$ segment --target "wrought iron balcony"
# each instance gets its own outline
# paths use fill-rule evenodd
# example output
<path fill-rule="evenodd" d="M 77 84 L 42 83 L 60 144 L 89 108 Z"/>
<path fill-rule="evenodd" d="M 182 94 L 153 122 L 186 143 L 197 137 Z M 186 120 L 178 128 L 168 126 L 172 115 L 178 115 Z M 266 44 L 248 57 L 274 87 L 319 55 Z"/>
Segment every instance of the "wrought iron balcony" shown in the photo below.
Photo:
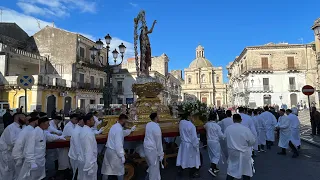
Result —
<path fill-rule="evenodd" d="M 273 86 L 269 85 L 260 85 L 262 86 L 258 86 L 248 87 L 248 91 L 251 92 L 273 92 Z"/>
<path fill-rule="evenodd" d="M 296 84 L 289 84 L 288 86 L 288 90 L 291 91 L 299 91 L 299 89 Z"/>

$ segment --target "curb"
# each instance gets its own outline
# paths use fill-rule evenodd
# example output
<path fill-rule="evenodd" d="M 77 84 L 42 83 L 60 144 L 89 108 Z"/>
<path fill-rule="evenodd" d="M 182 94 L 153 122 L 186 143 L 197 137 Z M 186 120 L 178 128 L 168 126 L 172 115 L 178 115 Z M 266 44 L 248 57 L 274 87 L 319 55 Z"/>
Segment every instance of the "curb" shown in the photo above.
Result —
<path fill-rule="evenodd" d="M 315 146 L 319 148 L 320 148 L 320 143 L 315 142 L 311 140 L 304 138 L 300 138 L 301 140 L 307 143 Z"/>

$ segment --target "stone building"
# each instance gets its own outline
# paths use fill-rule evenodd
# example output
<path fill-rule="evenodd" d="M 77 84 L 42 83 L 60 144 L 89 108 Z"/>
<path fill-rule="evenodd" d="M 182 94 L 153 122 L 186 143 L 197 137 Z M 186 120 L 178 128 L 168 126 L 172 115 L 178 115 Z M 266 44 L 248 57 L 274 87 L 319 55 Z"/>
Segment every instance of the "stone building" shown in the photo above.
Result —
<path fill-rule="evenodd" d="M 260 107 L 266 105 L 284 105 L 289 108 L 298 104 L 303 104 L 307 103 L 307 98 L 301 91 L 303 86 L 307 84 L 315 86 L 317 82 L 316 74 L 317 72 L 315 48 L 314 44 L 295 44 L 281 43 L 277 44 L 271 43 L 265 44 L 267 45 L 246 47 L 234 61 L 227 66 L 229 82 L 228 87 L 231 104 L 236 105 L 247 105 L 251 107 Z M 310 97 L 312 103 L 313 102 L 318 103 L 318 93 Z"/>
<path fill-rule="evenodd" d="M 63 109 L 67 112 L 72 108 L 72 103 L 69 99 L 64 97 L 64 93 L 72 97 L 75 92 L 75 89 L 66 86 L 66 80 L 61 78 L 56 72 L 51 63 L 49 62 L 47 57 L 39 56 L 37 52 L 37 48 L 30 48 L 33 47 L 37 47 L 33 43 L 33 37 L 29 37 L 21 28 L 14 23 L 0 23 L 0 101 L 4 101 L 9 102 L 10 108 L 19 108 L 22 106 L 29 112 L 35 109 L 47 112 L 51 112 L 56 107 L 58 110 Z M 27 97 L 25 96 L 25 92 L 17 85 L 17 77 L 20 75 L 33 75 L 35 82 L 34 86 L 29 90 L 27 90 Z M 25 99 L 26 97 L 28 106 L 25 107 Z"/>
<path fill-rule="evenodd" d="M 181 101 L 181 94 L 180 96 L 181 88 L 181 82 L 175 76 L 168 72 L 168 66 L 169 58 L 165 53 L 159 56 L 152 57 L 152 63 L 150 72 L 150 76 L 157 78 L 164 86 L 164 90 L 159 96 L 163 103 L 167 105 L 176 102 Z M 122 69 L 117 71 L 113 75 L 113 86 L 116 87 L 116 92 L 114 98 L 114 102 L 118 104 L 130 104 L 136 99 L 136 95 L 134 95 L 131 88 L 135 81 L 137 74 L 135 62 L 135 58 L 129 58 L 126 62 L 122 64 Z"/>
<path fill-rule="evenodd" d="M 196 49 L 196 58 L 190 63 L 189 68 L 184 68 L 184 83 L 182 86 L 182 95 L 184 100 L 188 101 L 199 100 L 205 103 L 210 106 L 215 105 L 218 107 L 221 106 L 226 105 L 226 87 L 223 81 L 223 76 L 222 67 L 214 67 L 210 61 L 205 58 L 204 49 L 200 44 Z"/>
<path fill-rule="evenodd" d="M 315 40 L 314 43 L 316 47 L 317 56 L 316 56 L 318 71 L 317 70 L 318 74 L 317 83 L 316 90 L 317 88 L 317 93 L 320 93 L 320 63 L 320 18 L 318 18 L 314 23 L 312 27 L 311 28 L 314 32 L 314 36 Z"/>
<path fill-rule="evenodd" d="M 36 33 L 35 33 L 33 37 L 38 50 L 41 55 L 49 57 L 49 60 L 59 75 L 64 79 L 66 79 L 67 86 L 74 87 L 76 88 L 76 95 L 71 97 L 71 101 L 75 101 L 75 107 L 88 111 L 90 107 L 90 104 L 103 104 L 103 99 L 102 90 L 107 77 L 103 67 L 106 63 L 106 49 L 102 49 L 100 60 L 97 57 L 93 58 L 90 48 L 94 46 L 95 42 L 80 34 L 53 27 L 47 26 Z"/>

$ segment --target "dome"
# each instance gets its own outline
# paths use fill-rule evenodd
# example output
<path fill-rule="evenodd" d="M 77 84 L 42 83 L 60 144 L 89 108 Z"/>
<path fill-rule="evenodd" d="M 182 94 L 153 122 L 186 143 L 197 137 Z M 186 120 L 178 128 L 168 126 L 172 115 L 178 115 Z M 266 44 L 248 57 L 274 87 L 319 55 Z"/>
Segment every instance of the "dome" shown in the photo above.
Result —
<path fill-rule="evenodd" d="M 213 67 L 213 66 L 209 60 L 205 58 L 204 53 L 204 47 L 200 45 L 198 45 L 198 47 L 196 49 L 196 59 L 195 59 L 190 63 L 189 68 L 198 68 L 209 67 Z"/>
<path fill-rule="evenodd" d="M 199 57 L 197 58 L 190 63 L 189 68 L 198 68 L 209 67 L 213 67 L 212 63 L 207 59 L 202 57 Z"/>

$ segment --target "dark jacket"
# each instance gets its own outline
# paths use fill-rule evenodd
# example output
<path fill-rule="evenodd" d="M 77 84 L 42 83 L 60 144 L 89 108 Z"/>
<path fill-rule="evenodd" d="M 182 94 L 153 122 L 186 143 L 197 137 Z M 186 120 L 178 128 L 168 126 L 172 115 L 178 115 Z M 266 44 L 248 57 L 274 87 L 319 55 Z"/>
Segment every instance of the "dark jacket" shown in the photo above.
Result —
<path fill-rule="evenodd" d="M 3 115 L 3 119 L 4 127 L 5 128 L 12 123 L 13 123 L 13 116 L 8 112 L 7 112 Z"/>

